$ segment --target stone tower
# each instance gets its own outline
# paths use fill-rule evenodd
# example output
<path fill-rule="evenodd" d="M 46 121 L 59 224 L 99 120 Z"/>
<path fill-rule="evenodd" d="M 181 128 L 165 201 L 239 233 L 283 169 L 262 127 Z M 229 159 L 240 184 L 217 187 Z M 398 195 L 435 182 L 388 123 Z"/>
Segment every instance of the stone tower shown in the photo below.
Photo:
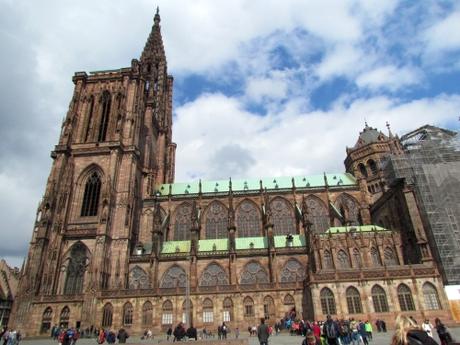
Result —
<path fill-rule="evenodd" d="M 131 67 L 86 73 L 76 72 L 73 79 L 75 86 L 58 144 L 51 154 L 53 162 L 43 198 L 39 206 L 27 260 L 21 279 L 16 310 L 18 326 L 25 330 L 29 319 L 40 315 L 34 315 L 33 303 L 38 298 L 53 301 L 67 295 L 81 302 L 81 327 L 88 327 L 94 324 L 94 302 L 98 293 L 107 289 L 127 286 L 129 256 L 138 238 L 140 201 L 152 194 L 155 184 L 174 182 L 175 145 L 172 141 L 172 100 L 173 78 L 167 72 L 167 66 L 160 28 L 160 17 L 157 8 L 152 29 L 140 59 L 132 59 Z"/>

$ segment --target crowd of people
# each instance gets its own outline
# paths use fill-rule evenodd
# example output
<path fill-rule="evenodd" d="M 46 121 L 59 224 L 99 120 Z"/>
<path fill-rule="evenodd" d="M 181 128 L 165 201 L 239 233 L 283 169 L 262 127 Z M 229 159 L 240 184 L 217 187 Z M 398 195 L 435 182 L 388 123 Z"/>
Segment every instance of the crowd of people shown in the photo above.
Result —
<path fill-rule="evenodd" d="M 3 345 L 18 345 L 23 337 L 20 331 L 18 329 L 18 331 L 13 329 L 9 330 L 7 326 L 1 330 L 0 337 L 1 340 Z"/>

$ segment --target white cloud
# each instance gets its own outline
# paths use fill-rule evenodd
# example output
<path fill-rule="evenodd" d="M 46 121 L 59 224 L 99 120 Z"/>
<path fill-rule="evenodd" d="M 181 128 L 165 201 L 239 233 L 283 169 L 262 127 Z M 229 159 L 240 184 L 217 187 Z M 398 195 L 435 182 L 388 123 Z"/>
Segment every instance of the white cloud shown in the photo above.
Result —
<path fill-rule="evenodd" d="M 359 87 L 368 88 L 372 90 L 377 90 L 383 88 L 392 91 L 396 91 L 404 87 L 419 83 L 421 80 L 421 74 L 417 69 L 410 67 L 405 67 L 399 68 L 392 65 L 386 65 L 388 66 L 377 67 L 377 68 L 362 74 L 357 77 L 356 82 Z"/>
<path fill-rule="evenodd" d="M 428 53 L 435 54 L 442 52 L 460 49 L 460 35 L 458 34 L 460 31 L 460 10 L 451 14 L 447 17 L 439 21 L 432 26 L 427 29 L 422 35 L 427 45 Z"/>
<path fill-rule="evenodd" d="M 259 102 L 264 99 L 273 99 L 278 100 L 286 97 L 287 93 L 288 86 L 287 82 L 284 78 L 284 74 L 279 72 L 274 74 L 270 77 L 262 78 L 255 77 L 247 79 L 246 94 L 251 101 Z"/>

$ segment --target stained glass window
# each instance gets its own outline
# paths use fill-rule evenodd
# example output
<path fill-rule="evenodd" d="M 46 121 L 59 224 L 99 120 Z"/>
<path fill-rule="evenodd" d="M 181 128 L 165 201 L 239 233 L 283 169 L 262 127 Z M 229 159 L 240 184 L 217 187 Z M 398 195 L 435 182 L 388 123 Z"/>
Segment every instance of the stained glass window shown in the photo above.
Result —
<path fill-rule="evenodd" d="M 314 196 L 309 196 L 306 198 L 306 202 L 309 214 L 308 215 L 308 219 L 312 224 L 312 228 L 311 228 L 314 233 L 324 233 L 330 226 L 328 211 L 326 207 L 322 201 L 318 198 Z"/>
<path fill-rule="evenodd" d="M 187 203 L 183 203 L 176 209 L 175 213 L 174 236 L 174 240 L 190 240 L 190 232 L 192 224 L 191 223 L 191 217 L 192 209 L 191 205 Z"/>
<path fill-rule="evenodd" d="M 59 321 L 60 327 L 67 329 L 69 325 L 70 311 L 70 310 L 66 305 L 62 310 L 60 316 L 60 323 Z"/>
<path fill-rule="evenodd" d="M 339 250 L 337 254 L 337 260 L 339 264 L 339 267 L 344 269 L 349 268 L 350 268 L 350 263 L 348 255 L 344 250 Z"/>
<path fill-rule="evenodd" d="M 243 302 L 244 308 L 244 317 L 253 317 L 255 316 L 254 311 L 254 304 L 253 300 L 249 297 L 246 297 Z"/>
<path fill-rule="evenodd" d="M 229 283 L 228 276 L 224 269 L 219 265 L 215 263 L 210 263 L 205 269 L 201 276 L 199 283 L 200 286 L 207 286 L 228 285 Z"/>
<path fill-rule="evenodd" d="M 142 309 L 142 325 L 145 326 L 151 326 L 153 321 L 153 306 L 151 302 L 149 301 L 148 301 L 144 303 Z"/>
<path fill-rule="evenodd" d="M 389 310 L 386 293 L 382 287 L 378 285 L 376 285 L 372 288 L 371 293 L 374 307 L 374 311 L 378 313 L 384 312 L 388 312 Z"/>
<path fill-rule="evenodd" d="M 323 268 L 326 269 L 333 269 L 333 265 L 332 256 L 329 250 L 325 250 L 323 256 Z"/>
<path fill-rule="evenodd" d="M 401 311 L 414 311 L 415 307 L 411 291 L 409 287 L 407 285 L 401 284 L 398 288 L 397 290 L 399 303 L 400 305 Z"/>
<path fill-rule="evenodd" d="M 268 276 L 266 271 L 259 263 L 255 262 L 249 262 L 244 268 L 241 274 L 240 284 L 249 284 L 264 283 L 268 283 L 269 281 Z"/>
<path fill-rule="evenodd" d="M 67 271 L 65 284 L 64 289 L 64 294 L 77 294 L 82 293 L 83 289 L 84 276 L 86 269 L 88 257 L 87 256 L 87 250 L 84 244 L 79 242 L 72 247 L 70 257 L 67 266 Z"/>
<path fill-rule="evenodd" d="M 130 271 L 129 276 L 129 288 L 132 289 L 147 289 L 150 287 L 148 275 L 146 273 L 141 267 L 137 266 L 136 266 Z"/>
<path fill-rule="evenodd" d="M 340 194 L 335 203 L 335 207 L 339 210 L 341 210 L 342 215 L 345 219 L 351 225 L 360 225 L 359 222 L 360 217 L 359 214 L 359 204 L 354 198 L 347 194 Z M 343 225 L 338 223 L 335 225 Z"/>
<path fill-rule="evenodd" d="M 248 200 L 243 200 L 239 205 L 236 211 L 236 220 L 237 232 L 239 237 L 256 237 L 261 235 L 261 215 L 259 210 L 257 206 L 252 202 Z"/>
<path fill-rule="evenodd" d="M 388 265 L 398 265 L 397 258 L 396 260 L 395 254 L 392 248 L 388 247 L 386 247 L 384 251 L 384 256 L 385 264 Z"/>
<path fill-rule="evenodd" d="M 125 304 L 123 308 L 123 325 L 128 326 L 132 325 L 133 321 L 133 308 L 132 304 L 128 302 L 128 303 Z"/>
<path fill-rule="evenodd" d="M 264 316 L 266 320 L 271 320 L 269 319 L 275 320 L 276 315 L 275 310 L 275 306 L 273 298 L 270 296 L 266 296 L 264 299 Z"/>
<path fill-rule="evenodd" d="M 102 323 L 102 327 L 110 327 L 112 326 L 113 310 L 113 306 L 109 303 L 108 303 L 104 305 L 103 312 Z"/>
<path fill-rule="evenodd" d="M 289 259 L 286 263 L 281 271 L 280 278 L 281 282 L 290 282 L 303 281 L 305 278 L 305 269 L 300 263 L 300 262 L 294 259 Z"/>
<path fill-rule="evenodd" d="M 163 303 L 162 308 L 162 325 L 172 325 L 173 321 L 173 305 L 171 301 L 169 300 L 167 300 Z"/>
<path fill-rule="evenodd" d="M 227 238 L 227 224 L 228 212 L 226 208 L 221 202 L 213 201 L 208 207 L 206 211 L 206 229 L 205 227 L 206 238 L 209 239 Z"/>
<path fill-rule="evenodd" d="M 49 332 L 49 331 L 51 328 L 52 314 L 53 312 L 51 307 L 47 307 L 44 312 L 42 316 L 42 320 L 41 331 L 43 333 Z"/>
<path fill-rule="evenodd" d="M 166 288 L 185 287 L 186 285 L 186 274 L 183 268 L 180 267 L 176 265 L 174 265 L 165 272 L 163 276 L 160 284 L 160 288 Z"/>
<path fill-rule="evenodd" d="M 225 322 L 229 322 L 233 320 L 233 303 L 231 299 L 227 297 L 223 302 L 223 321 Z"/>
<path fill-rule="evenodd" d="M 276 197 L 270 202 L 270 206 L 272 215 L 272 220 L 274 228 L 274 235 L 283 235 L 292 234 L 296 233 L 296 228 L 294 218 L 294 214 L 292 206 L 290 205 L 288 201 L 280 197 Z"/>
<path fill-rule="evenodd" d="M 425 283 L 422 288 L 425 301 L 425 305 L 427 310 L 436 310 L 441 309 L 440 303 L 437 291 L 435 287 L 431 284 L 429 283 Z"/>
<path fill-rule="evenodd" d="M 348 310 L 350 314 L 362 313 L 362 309 L 361 298 L 359 293 L 357 289 L 353 287 L 349 287 L 346 291 L 346 295 Z"/>
<path fill-rule="evenodd" d="M 214 322 L 213 315 L 213 302 L 211 301 L 212 300 L 208 298 L 204 300 L 203 305 L 203 322 L 206 323 L 212 323 Z"/>
<path fill-rule="evenodd" d="M 379 251 L 374 247 L 372 247 L 370 251 L 371 255 L 372 261 L 373 266 L 381 266 L 382 264 L 380 257 Z"/>
<path fill-rule="evenodd" d="M 362 264 L 360 252 L 357 248 L 354 248 L 353 251 L 353 257 L 354 265 L 357 269 L 358 268 L 362 267 Z"/>
<path fill-rule="evenodd" d="M 320 298 L 322 310 L 323 314 L 327 315 L 331 315 L 336 314 L 336 307 L 334 295 L 331 290 L 327 288 L 323 288 L 320 293 Z"/>
<path fill-rule="evenodd" d="M 83 217 L 96 216 L 98 212 L 101 185 L 101 181 L 98 173 L 94 171 L 90 176 L 86 182 L 85 187 L 82 203 L 81 212 L 81 216 Z"/>

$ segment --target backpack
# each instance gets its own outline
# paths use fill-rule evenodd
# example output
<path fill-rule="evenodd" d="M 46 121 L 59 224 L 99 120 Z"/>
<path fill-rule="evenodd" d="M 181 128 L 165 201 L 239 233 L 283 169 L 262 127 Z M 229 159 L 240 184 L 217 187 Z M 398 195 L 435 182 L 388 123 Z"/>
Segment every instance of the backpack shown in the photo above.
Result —
<path fill-rule="evenodd" d="M 328 338 L 336 338 L 337 336 L 336 328 L 334 323 L 332 322 L 326 324 L 326 334 Z"/>

